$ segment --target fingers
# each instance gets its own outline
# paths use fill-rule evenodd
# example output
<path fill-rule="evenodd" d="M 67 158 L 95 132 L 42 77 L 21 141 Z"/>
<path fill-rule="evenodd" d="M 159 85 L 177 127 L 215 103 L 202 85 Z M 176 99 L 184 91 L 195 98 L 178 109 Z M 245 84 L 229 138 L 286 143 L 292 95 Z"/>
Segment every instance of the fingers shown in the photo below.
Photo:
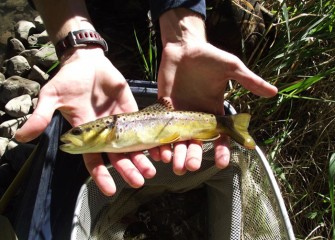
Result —
<path fill-rule="evenodd" d="M 136 152 L 129 154 L 129 158 L 126 154 L 107 153 L 112 164 L 126 182 L 131 186 L 137 188 L 144 186 L 145 178 L 150 178 L 154 177 L 156 173 L 156 169 L 148 158 L 142 153 Z"/>
<path fill-rule="evenodd" d="M 123 154 L 108 153 L 108 156 L 113 167 L 119 172 L 122 177 L 131 187 L 138 188 L 144 186 L 144 178 L 150 178 L 154 177 L 156 173 L 156 169 L 147 157 L 142 153 L 138 152 L 129 154 L 129 159 L 127 155 Z M 84 154 L 83 156 L 86 167 L 92 178 L 99 188 L 105 195 L 110 196 L 114 195 L 116 191 L 116 185 L 106 166 L 104 164 L 101 154 Z"/>
<path fill-rule="evenodd" d="M 214 142 L 215 158 L 215 163 L 217 168 L 223 169 L 227 167 L 229 163 L 230 159 L 229 139 L 229 137 L 225 135 L 222 135 L 221 137 Z"/>
<path fill-rule="evenodd" d="M 187 155 L 187 146 L 186 142 L 184 142 L 174 143 L 173 165 L 173 170 L 176 175 L 181 175 L 185 174 L 187 169 L 186 168 L 185 164 Z"/>
<path fill-rule="evenodd" d="M 240 70 L 235 72 L 237 76 L 233 77 L 244 87 L 253 93 L 259 96 L 268 97 L 272 97 L 276 95 L 278 91 L 278 89 L 255 74 L 245 66 L 242 66 Z"/>
<path fill-rule="evenodd" d="M 240 59 L 235 56 L 231 55 L 230 57 L 226 57 L 232 60 L 228 63 L 232 66 L 226 68 L 231 69 L 232 73 L 231 74 L 233 79 L 240 83 L 242 86 L 256 95 L 266 97 L 272 97 L 276 95 L 278 91 L 278 89 L 274 86 L 263 79 L 254 73 L 247 67 L 244 64 Z"/>
<path fill-rule="evenodd" d="M 15 135 L 15 139 L 20 142 L 28 142 L 38 137 L 47 127 L 51 121 L 53 115 L 56 108 L 56 102 L 55 98 L 49 97 L 43 101 L 44 96 L 42 92 L 41 93 L 37 106 L 35 110 L 24 125 L 19 129 L 17 131 Z"/>
<path fill-rule="evenodd" d="M 199 169 L 201 167 L 202 157 L 202 141 L 192 140 L 187 143 L 188 142 L 181 142 L 174 144 L 173 166 L 173 170 L 177 175 L 181 175 L 185 174 L 187 170 L 191 171 L 195 171 Z"/>
<path fill-rule="evenodd" d="M 84 154 L 83 156 L 85 164 L 86 167 L 89 173 L 98 187 L 104 194 L 108 196 L 112 196 L 116 191 L 116 187 L 115 183 L 108 170 L 104 164 L 102 159 L 101 154 Z"/>
<path fill-rule="evenodd" d="M 150 160 L 141 152 L 132 152 L 134 153 L 129 153 L 130 159 L 131 159 L 133 163 L 143 176 L 144 178 L 149 179 L 155 176 L 156 172 L 156 170 L 154 166 Z"/>

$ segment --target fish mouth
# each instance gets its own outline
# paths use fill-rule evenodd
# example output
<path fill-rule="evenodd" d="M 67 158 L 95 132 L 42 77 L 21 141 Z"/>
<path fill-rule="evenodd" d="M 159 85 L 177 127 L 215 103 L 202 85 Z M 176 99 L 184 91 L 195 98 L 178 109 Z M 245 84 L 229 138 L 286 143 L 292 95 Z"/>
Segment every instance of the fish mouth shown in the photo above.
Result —
<path fill-rule="evenodd" d="M 59 139 L 65 144 L 63 144 L 59 146 L 62 151 L 71 153 L 80 148 L 84 146 L 84 142 L 81 140 L 73 136 L 69 135 L 64 135 Z"/>

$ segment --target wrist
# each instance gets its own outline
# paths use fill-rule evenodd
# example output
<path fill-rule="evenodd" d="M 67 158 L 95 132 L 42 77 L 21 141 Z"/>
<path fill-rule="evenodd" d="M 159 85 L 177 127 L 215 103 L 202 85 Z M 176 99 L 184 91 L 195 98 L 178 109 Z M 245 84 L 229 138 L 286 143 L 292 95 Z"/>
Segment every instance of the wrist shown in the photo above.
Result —
<path fill-rule="evenodd" d="M 161 36 L 163 47 L 164 47 L 168 44 L 176 44 L 183 45 L 190 41 L 206 42 L 206 38 L 204 21 L 200 15 L 190 10 L 183 8 L 176 8 L 168 11 L 161 15 L 159 19 L 161 32 Z"/>
<path fill-rule="evenodd" d="M 62 66 L 70 62 L 80 59 L 91 59 L 93 63 L 96 57 L 102 56 L 105 57 L 103 49 L 97 46 L 91 45 L 89 46 L 79 47 L 67 49 L 64 53 L 60 58 L 59 60 Z"/>
<path fill-rule="evenodd" d="M 55 43 L 55 48 L 58 58 L 61 58 L 66 50 L 73 48 L 94 46 L 99 47 L 105 51 L 103 52 L 108 52 L 108 46 L 105 40 L 102 38 L 98 32 L 91 30 L 83 29 L 85 30 L 71 31 L 70 31 L 66 37 L 62 40 L 60 40 L 56 45 Z"/>

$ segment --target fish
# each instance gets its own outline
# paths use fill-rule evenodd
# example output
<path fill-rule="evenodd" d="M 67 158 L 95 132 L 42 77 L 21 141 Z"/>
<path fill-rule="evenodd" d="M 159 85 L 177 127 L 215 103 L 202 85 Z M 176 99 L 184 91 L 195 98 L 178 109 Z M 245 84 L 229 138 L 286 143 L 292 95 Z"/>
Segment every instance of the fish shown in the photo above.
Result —
<path fill-rule="evenodd" d="M 191 111 L 183 111 L 175 110 L 168 101 L 160 99 L 156 103 L 136 112 L 118 114 L 100 118 L 96 120 L 78 126 L 71 129 L 61 136 L 60 139 L 64 144 L 60 145 L 60 149 L 65 152 L 72 154 L 97 153 L 103 152 L 120 153 L 126 153 L 146 150 L 166 144 L 172 144 L 181 141 L 193 140 L 208 141 L 213 141 L 219 138 L 222 134 L 226 134 L 239 144 L 248 149 L 255 149 L 256 143 L 249 133 L 248 130 L 251 115 L 247 113 L 241 113 L 233 115 L 215 115 L 210 113 Z"/>

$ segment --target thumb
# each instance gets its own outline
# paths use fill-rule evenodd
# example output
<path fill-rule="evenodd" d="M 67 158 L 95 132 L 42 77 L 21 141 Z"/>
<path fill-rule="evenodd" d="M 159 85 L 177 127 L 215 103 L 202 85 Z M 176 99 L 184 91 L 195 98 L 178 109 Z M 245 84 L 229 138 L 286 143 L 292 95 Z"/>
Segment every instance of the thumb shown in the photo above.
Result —
<path fill-rule="evenodd" d="M 36 109 L 23 126 L 19 129 L 17 131 L 15 134 L 15 139 L 20 142 L 28 142 L 36 138 L 41 134 L 42 134 L 49 124 L 55 111 L 56 101 L 51 98 L 44 98 L 40 96 Z"/>

